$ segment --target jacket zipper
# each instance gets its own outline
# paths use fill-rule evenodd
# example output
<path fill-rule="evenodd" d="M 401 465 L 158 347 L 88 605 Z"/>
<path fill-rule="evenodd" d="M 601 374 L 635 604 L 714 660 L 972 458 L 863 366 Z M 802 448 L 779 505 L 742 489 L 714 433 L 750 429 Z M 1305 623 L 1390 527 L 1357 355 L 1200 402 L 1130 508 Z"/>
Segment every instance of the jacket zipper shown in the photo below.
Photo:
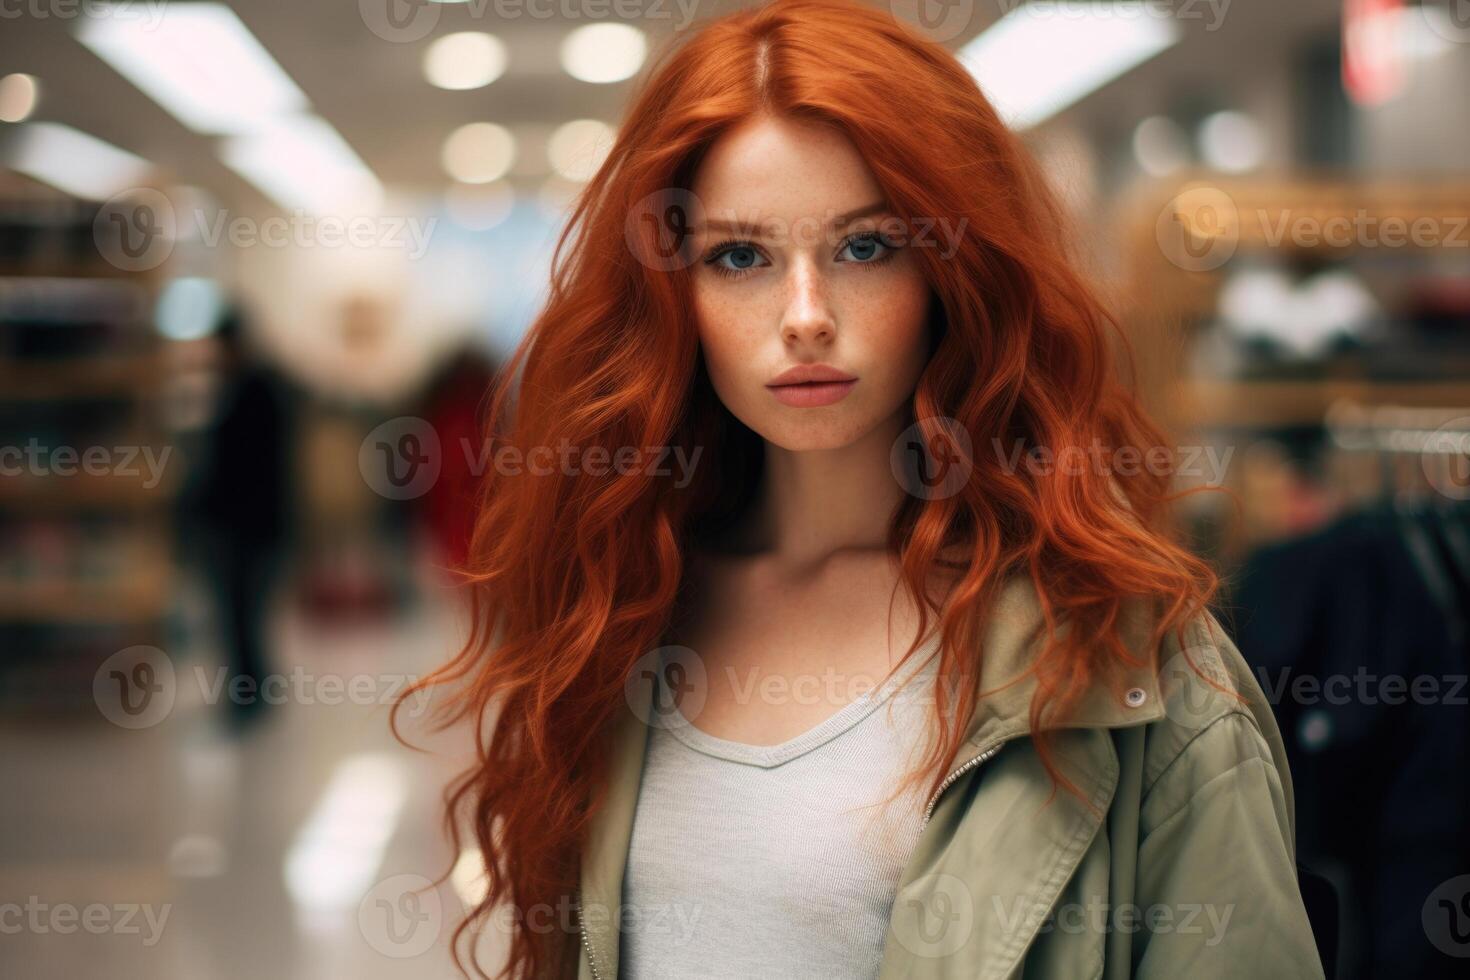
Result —
<path fill-rule="evenodd" d="M 958 768 L 949 773 L 937 789 L 929 801 L 925 811 L 921 827 L 926 826 L 940 797 L 950 785 L 962 775 L 993 757 L 1002 748 L 1005 743 L 1001 742 L 990 747 L 970 759 Z"/>
<path fill-rule="evenodd" d="M 593 980 L 602 980 L 597 965 L 590 938 L 585 928 L 581 899 L 579 893 L 577 901 L 577 912 L 581 942 L 587 953 L 590 970 Z"/>

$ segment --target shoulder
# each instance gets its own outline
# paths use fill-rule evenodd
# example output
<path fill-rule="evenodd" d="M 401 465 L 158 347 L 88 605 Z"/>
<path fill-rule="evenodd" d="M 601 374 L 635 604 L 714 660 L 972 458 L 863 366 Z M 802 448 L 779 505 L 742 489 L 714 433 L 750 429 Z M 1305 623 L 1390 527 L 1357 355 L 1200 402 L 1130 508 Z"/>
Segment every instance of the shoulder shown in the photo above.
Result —
<path fill-rule="evenodd" d="M 1241 652 L 1212 613 L 1203 613 L 1163 639 L 1158 658 L 1162 716 L 1145 725 L 1141 763 L 1144 828 L 1169 818 L 1205 792 L 1246 771 L 1257 772 L 1279 794 L 1288 814 L 1291 808 L 1290 781 L 1283 743 L 1270 702 Z"/>
<path fill-rule="evenodd" d="M 1115 835 L 1135 867 L 1131 902 L 1139 908 L 1205 911 L 1211 917 L 1240 913 L 1217 936 L 1203 940 L 1198 930 L 1144 928 L 1132 958 L 1139 977 L 1257 975 L 1323 978 L 1321 960 L 1297 877 L 1292 787 L 1283 747 L 1271 708 L 1244 657 L 1213 616 L 1205 614 L 1162 642 L 1158 651 L 1161 709 L 1119 741 L 1130 786 Z"/>

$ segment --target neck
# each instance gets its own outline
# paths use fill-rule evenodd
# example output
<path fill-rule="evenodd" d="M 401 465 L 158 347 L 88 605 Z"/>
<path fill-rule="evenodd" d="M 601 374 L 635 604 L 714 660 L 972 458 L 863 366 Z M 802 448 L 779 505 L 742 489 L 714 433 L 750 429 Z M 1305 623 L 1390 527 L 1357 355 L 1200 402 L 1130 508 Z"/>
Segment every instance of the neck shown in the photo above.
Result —
<path fill-rule="evenodd" d="M 906 423 L 902 410 L 852 444 L 835 449 L 791 451 L 766 442 L 764 476 L 749 524 L 747 542 L 753 550 L 770 554 L 785 564 L 812 565 L 842 551 L 886 549 L 890 516 L 904 494 L 889 464 L 892 447 Z"/>

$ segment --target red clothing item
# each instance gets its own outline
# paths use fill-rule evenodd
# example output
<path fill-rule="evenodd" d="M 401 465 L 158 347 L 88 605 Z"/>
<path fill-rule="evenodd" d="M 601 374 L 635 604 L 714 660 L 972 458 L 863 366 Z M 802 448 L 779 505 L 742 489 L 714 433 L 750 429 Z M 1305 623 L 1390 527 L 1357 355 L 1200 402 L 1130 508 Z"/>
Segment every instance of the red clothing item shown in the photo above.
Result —
<path fill-rule="evenodd" d="M 478 489 L 483 473 L 486 399 L 495 375 L 494 364 L 476 355 L 466 354 L 460 357 L 430 393 L 424 417 L 438 435 L 441 455 L 441 467 L 438 479 L 422 499 L 423 513 L 442 560 L 450 569 L 462 569 L 468 555 L 468 547 L 478 510 Z"/>

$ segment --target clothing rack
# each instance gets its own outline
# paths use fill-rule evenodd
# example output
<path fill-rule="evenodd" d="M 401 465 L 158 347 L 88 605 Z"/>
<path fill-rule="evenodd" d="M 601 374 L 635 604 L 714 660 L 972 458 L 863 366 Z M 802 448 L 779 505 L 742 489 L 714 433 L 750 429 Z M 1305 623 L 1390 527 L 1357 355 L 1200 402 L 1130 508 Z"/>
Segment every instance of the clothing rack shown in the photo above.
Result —
<path fill-rule="evenodd" d="M 1392 405 L 1367 406 L 1351 400 L 1340 400 L 1333 403 L 1326 413 L 1325 424 L 1334 445 L 1344 450 L 1398 453 L 1460 455 L 1470 456 L 1470 408 L 1415 408 Z"/>
<path fill-rule="evenodd" d="M 1443 506 L 1470 499 L 1470 408 L 1426 408 L 1391 405 L 1366 406 L 1350 400 L 1335 401 L 1326 414 L 1324 425 L 1332 449 L 1345 453 L 1374 453 L 1378 461 L 1379 498 L 1396 498 L 1402 503 L 1437 500 Z"/>

